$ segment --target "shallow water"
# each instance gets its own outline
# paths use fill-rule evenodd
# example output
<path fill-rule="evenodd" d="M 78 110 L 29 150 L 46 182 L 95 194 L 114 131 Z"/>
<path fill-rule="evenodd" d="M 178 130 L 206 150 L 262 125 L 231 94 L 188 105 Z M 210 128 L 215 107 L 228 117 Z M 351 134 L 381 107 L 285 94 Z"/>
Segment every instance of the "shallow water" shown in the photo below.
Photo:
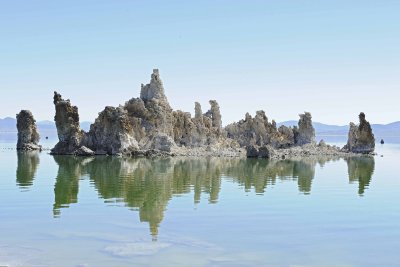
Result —
<path fill-rule="evenodd" d="M 8 140 L 0 144 L 0 266 L 211 266 L 398 266 L 400 259 L 398 251 L 400 244 L 400 179 L 397 166 L 400 153 L 400 144 L 392 143 L 377 146 L 378 157 L 358 157 L 345 159 L 329 158 L 308 158 L 296 160 L 269 161 L 265 160 L 207 158 L 195 159 L 174 158 L 170 159 L 127 159 L 112 157 L 80 158 L 68 156 L 51 156 L 44 152 L 18 153 L 12 149 L 15 145 Z"/>

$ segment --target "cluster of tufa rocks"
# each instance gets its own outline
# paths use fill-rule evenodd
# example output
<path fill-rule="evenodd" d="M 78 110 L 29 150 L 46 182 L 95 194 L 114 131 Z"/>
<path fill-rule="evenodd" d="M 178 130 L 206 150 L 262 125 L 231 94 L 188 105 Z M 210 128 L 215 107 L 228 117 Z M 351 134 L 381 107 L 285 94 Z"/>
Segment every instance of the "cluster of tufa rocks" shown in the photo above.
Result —
<path fill-rule="evenodd" d="M 360 123 L 357 127 L 351 122 L 348 143 L 343 149 L 333 146 L 326 145 L 323 141 L 317 145 L 315 141 L 315 131 L 312 124 L 312 115 L 308 112 L 299 115 L 298 126 L 288 127 L 283 125 L 278 128 L 274 120 L 269 121 L 264 111 L 257 111 L 254 118 L 247 112 L 245 119 L 222 128 L 222 119 L 219 104 L 214 100 L 209 100 L 210 108 L 207 112 L 203 113 L 200 103 L 195 102 L 193 118 L 190 113 L 172 109 L 165 94 L 164 87 L 157 69 L 154 69 L 149 84 L 141 85 L 140 98 L 132 98 L 123 105 L 116 107 L 107 106 L 98 116 L 87 133 L 80 128 L 78 108 L 72 105 L 69 99 L 64 100 L 60 94 L 54 91 L 55 121 L 59 141 L 50 152 L 56 155 L 77 155 L 81 156 L 102 155 L 156 156 L 165 155 L 194 156 L 240 156 L 246 153 L 248 157 L 275 158 L 310 155 L 341 155 L 345 153 L 370 153 L 374 151 L 375 141 L 370 125 L 365 119 L 364 113 L 360 113 Z M 28 111 L 23 110 L 17 115 L 18 123 L 18 143 L 17 148 L 29 150 L 42 148 L 38 145 L 39 137 L 32 114 Z"/>
<path fill-rule="evenodd" d="M 253 120 L 247 113 L 245 120 L 227 126 L 228 134 L 234 138 L 239 140 L 240 144 L 246 146 L 247 150 L 247 157 L 270 158 L 282 158 L 298 156 L 320 156 L 325 155 L 342 157 L 352 153 L 357 154 L 373 154 L 375 146 L 375 140 L 370 123 L 366 121 L 364 112 L 359 114 L 360 122 L 358 126 L 350 122 L 347 144 L 343 148 L 327 145 L 322 139 L 317 146 L 315 139 L 315 131 L 312 125 L 311 114 L 307 112 L 299 115 L 300 119 L 297 126 L 292 128 L 283 126 L 276 130 L 275 122 L 269 123 L 263 111 L 259 111 Z"/>
<path fill-rule="evenodd" d="M 312 125 L 312 115 L 308 112 L 299 115 L 300 119 L 297 126 L 292 128 L 283 125 L 277 128 L 276 123 L 273 119 L 270 123 L 264 111 L 257 111 L 254 119 L 248 112 L 246 115 L 244 120 L 229 125 L 225 128 L 227 132 L 228 137 L 238 141 L 241 147 L 247 147 L 247 157 L 254 157 L 269 158 L 276 154 L 275 150 L 282 149 L 288 149 L 297 146 L 302 146 L 308 144 L 315 144 L 315 131 Z"/>
<path fill-rule="evenodd" d="M 156 68 L 152 73 L 150 83 L 141 87 L 140 98 L 133 98 L 118 107 L 106 107 L 91 126 L 89 132 L 82 131 L 79 126 L 79 119 L 78 108 L 71 105 L 70 100 L 65 100 L 55 91 L 54 96 L 54 102 L 56 110 L 55 118 L 59 141 L 57 145 L 51 150 L 52 154 L 92 155 L 97 154 L 122 155 L 197 155 L 209 154 L 230 155 L 239 155 L 242 151 L 236 141 L 226 138 L 226 134 L 222 127 L 221 115 L 218 103 L 214 100 L 210 100 L 211 109 L 203 114 L 199 103 L 195 102 L 195 116 L 192 118 L 190 113 L 172 109 L 165 95 L 163 84 L 160 78 L 159 72 Z"/>
<path fill-rule="evenodd" d="M 37 130 L 36 122 L 31 112 L 27 110 L 23 110 L 18 114 L 16 115 L 17 121 L 18 138 L 17 145 L 18 150 L 40 150 L 43 148 L 39 144 L 40 136 Z"/>

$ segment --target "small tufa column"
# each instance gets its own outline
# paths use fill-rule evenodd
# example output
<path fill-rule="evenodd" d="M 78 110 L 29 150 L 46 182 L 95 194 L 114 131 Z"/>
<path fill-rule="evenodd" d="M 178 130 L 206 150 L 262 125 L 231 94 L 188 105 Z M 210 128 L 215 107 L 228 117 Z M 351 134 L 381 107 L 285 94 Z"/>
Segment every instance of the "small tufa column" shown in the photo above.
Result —
<path fill-rule="evenodd" d="M 304 114 L 299 114 L 300 120 L 299 118 L 298 124 L 298 128 L 295 128 L 294 132 L 296 145 L 300 145 L 300 146 L 311 143 L 315 143 L 315 130 L 312 124 L 312 118 L 311 113 L 307 112 L 304 112 Z"/>
<path fill-rule="evenodd" d="M 209 102 L 211 106 L 210 112 L 212 121 L 212 126 L 218 128 L 222 128 L 222 117 L 220 112 L 220 108 L 219 105 L 216 100 L 210 100 Z"/>
<path fill-rule="evenodd" d="M 32 114 L 29 110 L 21 110 L 19 114 L 16 115 L 17 121 L 18 138 L 17 145 L 17 150 L 41 150 L 42 148 L 39 144 L 40 136 L 37 130 L 36 122 Z"/>
<path fill-rule="evenodd" d="M 365 115 L 362 111 L 359 115 L 359 125 L 355 125 L 352 121 L 350 124 L 348 136 L 348 141 L 344 149 L 354 153 L 361 153 L 366 154 L 374 152 L 375 146 L 375 138 L 371 127 L 369 122 L 365 119 Z"/>
<path fill-rule="evenodd" d="M 203 115 L 201 106 L 199 102 L 195 102 L 195 119 L 201 123 L 203 123 Z"/>

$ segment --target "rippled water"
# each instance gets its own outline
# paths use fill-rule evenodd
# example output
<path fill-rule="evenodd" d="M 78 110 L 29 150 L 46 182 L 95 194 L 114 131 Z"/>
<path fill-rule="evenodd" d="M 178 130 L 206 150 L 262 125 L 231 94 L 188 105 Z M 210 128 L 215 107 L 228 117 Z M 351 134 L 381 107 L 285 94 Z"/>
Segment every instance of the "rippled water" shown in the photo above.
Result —
<path fill-rule="evenodd" d="M 15 145 L 3 142 L 0 147 L 0 266 L 259 266 L 399 266 L 400 230 L 400 179 L 398 169 L 400 144 L 378 145 L 378 157 L 324 158 L 310 158 L 276 161 L 245 159 L 200 158 L 140 159 L 109 157 L 83 158 L 68 156 L 50 156 L 45 152 L 18 153 L 10 148 Z"/>

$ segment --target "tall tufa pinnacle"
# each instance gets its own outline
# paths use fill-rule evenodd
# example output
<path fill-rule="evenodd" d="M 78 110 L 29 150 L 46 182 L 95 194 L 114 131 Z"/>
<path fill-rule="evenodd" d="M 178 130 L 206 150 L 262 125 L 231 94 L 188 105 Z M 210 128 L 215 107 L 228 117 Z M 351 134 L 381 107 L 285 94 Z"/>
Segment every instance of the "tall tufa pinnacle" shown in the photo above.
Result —
<path fill-rule="evenodd" d="M 159 74 L 159 70 L 157 69 L 153 69 L 153 74 L 152 72 L 150 83 L 145 85 L 142 84 L 141 89 L 140 98 L 144 101 L 156 100 L 164 104 L 165 105 L 170 108 L 170 106 L 167 99 L 165 95 L 163 84 Z"/>

